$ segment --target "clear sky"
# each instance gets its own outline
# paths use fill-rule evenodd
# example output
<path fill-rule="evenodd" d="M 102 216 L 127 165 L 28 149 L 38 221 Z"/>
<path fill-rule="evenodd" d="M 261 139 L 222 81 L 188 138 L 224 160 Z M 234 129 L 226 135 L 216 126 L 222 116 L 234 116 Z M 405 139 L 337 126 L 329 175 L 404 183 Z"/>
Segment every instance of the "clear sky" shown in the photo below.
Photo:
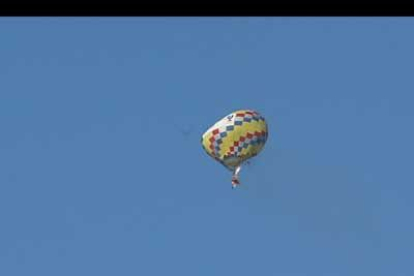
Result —
<path fill-rule="evenodd" d="M 336 276 L 395 276 L 414 275 L 413 165 L 414 147 L 414 18 L 289 18 L 213 18 L 16 18 L 0 18 L 0 275 L 83 276 L 141 275 Z M 270 133 L 265 148 L 241 173 L 242 187 L 231 190 L 231 173 L 204 152 L 200 143 L 201 134 L 220 118 L 236 109 L 256 109 L 267 119 Z"/>

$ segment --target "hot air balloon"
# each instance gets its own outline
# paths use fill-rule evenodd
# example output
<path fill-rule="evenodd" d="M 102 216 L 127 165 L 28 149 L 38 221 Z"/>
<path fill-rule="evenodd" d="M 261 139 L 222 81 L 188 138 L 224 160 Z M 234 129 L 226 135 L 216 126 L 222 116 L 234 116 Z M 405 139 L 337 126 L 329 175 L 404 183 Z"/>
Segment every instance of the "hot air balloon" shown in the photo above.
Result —
<path fill-rule="evenodd" d="M 220 163 L 229 170 L 233 172 L 232 179 L 232 189 L 240 184 L 239 178 L 239 174 L 242 164 L 249 159 L 257 155 L 263 148 L 268 136 L 268 130 L 266 121 L 257 111 L 251 110 L 237 110 L 224 117 L 208 129 L 202 136 L 201 142 L 203 148 L 207 153 L 210 156 Z"/>

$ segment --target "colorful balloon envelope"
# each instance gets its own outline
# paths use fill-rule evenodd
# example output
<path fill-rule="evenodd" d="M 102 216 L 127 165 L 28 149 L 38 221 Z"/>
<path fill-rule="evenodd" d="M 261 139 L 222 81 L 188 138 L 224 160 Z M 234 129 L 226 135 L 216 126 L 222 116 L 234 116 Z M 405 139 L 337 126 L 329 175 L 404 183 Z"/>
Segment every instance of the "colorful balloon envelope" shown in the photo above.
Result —
<path fill-rule="evenodd" d="M 238 176 L 241 166 L 244 162 L 260 153 L 266 143 L 268 135 L 268 129 L 266 121 L 257 111 L 251 110 L 239 110 L 229 114 L 217 122 L 206 131 L 202 136 L 201 142 L 204 149 L 209 155 L 233 172 L 232 183 L 233 188 L 240 184 Z"/>

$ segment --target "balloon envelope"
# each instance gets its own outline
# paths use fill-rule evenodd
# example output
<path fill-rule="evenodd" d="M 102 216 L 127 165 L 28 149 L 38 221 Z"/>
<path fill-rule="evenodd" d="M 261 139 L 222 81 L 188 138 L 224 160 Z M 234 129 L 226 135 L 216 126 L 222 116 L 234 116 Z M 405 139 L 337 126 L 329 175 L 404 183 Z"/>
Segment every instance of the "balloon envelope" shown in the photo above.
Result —
<path fill-rule="evenodd" d="M 237 110 L 224 117 L 208 129 L 202 136 L 201 142 L 204 149 L 210 156 L 222 164 L 228 169 L 233 171 L 245 161 L 257 155 L 263 148 L 266 142 L 268 135 L 268 130 L 266 121 L 259 113 L 253 110 Z"/>

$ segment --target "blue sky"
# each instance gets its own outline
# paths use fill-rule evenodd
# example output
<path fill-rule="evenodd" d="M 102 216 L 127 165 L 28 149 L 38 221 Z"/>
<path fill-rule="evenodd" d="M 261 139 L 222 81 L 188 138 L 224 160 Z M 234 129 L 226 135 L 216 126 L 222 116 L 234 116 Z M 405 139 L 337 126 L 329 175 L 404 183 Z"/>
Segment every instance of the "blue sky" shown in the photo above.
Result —
<path fill-rule="evenodd" d="M 320 276 L 413 275 L 414 223 L 412 219 L 414 183 L 412 169 L 414 150 L 413 108 L 414 20 L 410 18 L 356 18 L 350 17 L 212 18 L 0 18 L 0 219 L 0 275 L 124 275 L 245 275 Z M 269 126 L 269 137 L 263 152 L 241 171 L 242 188 L 231 190 L 231 174 L 203 152 L 200 142 L 201 134 L 218 119 L 239 108 L 256 109 L 266 118 Z"/>

